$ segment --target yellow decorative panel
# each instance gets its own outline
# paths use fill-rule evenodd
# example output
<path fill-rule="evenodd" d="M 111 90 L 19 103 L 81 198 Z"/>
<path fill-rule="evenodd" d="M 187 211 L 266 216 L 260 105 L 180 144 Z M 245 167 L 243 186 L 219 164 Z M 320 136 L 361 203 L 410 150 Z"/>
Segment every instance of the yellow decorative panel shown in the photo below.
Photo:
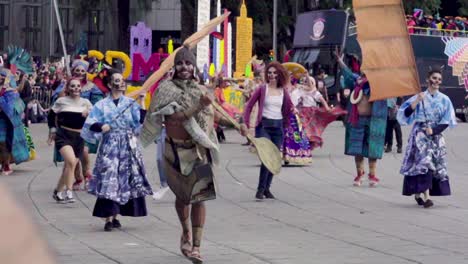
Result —
<path fill-rule="evenodd" d="M 241 77 L 245 73 L 245 69 L 247 64 L 252 57 L 253 37 L 253 22 L 252 18 L 247 17 L 247 11 L 244 0 L 241 6 L 241 15 L 236 18 L 236 69 L 234 75 L 235 79 Z"/>

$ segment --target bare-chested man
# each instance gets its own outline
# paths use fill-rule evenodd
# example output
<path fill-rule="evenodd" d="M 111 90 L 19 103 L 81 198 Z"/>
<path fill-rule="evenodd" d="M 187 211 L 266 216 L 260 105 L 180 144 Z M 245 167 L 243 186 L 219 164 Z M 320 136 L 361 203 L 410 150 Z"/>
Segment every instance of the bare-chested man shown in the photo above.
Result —
<path fill-rule="evenodd" d="M 185 47 L 177 52 L 175 59 L 175 72 L 173 78 L 162 82 L 156 91 L 151 103 L 148 116 L 145 121 L 141 137 L 143 146 L 151 143 L 161 130 L 162 126 L 165 126 L 167 134 L 165 139 L 160 141 L 166 146 L 163 155 L 163 163 L 169 186 L 176 196 L 175 206 L 182 228 L 181 242 L 180 249 L 183 255 L 190 259 L 194 263 L 203 263 L 200 251 L 200 247 L 206 214 L 205 202 L 194 202 L 191 198 L 191 188 L 187 189 L 187 186 L 192 186 L 197 180 L 197 169 L 201 167 L 211 173 L 211 165 L 217 159 L 218 151 L 218 144 L 215 131 L 213 126 L 215 114 L 212 105 L 213 97 L 204 86 L 197 85 L 195 72 L 196 67 L 194 54 Z"/>

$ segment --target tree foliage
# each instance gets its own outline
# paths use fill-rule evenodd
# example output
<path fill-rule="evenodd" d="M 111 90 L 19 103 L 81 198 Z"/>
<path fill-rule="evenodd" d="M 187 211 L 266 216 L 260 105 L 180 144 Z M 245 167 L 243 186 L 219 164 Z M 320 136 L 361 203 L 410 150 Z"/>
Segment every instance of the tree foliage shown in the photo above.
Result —
<path fill-rule="evenodd" d="M 407 13 L 412 13 L 412 12 L 414 8 L 418 8 L 424 10 L 424 13 L 431 14 L 435 14 L 439 11 L 441 4 L 441 0 L 405 0 L 404 3 L 405 9 Z M 451 0 L 449 1 L 453 1 L 455 0 Z"/>
<path fill-rule="evenodd" d="M 468 16 L 468 0 L 458 0 L 458 2 L 460 5 L 461 6 L 458 11 L 460 15 L 464 16 Z"/>
<path fill-rule="evenodd" d="M 286 50 L 291 48 L 294 34 L 296 15 L 300 13 L 314 10 L 335 8 L 342 9 L 352 8 L 352 0 L 277 0 L 278 6 L 278 11 L 277 38 L 280 57 Z M 272 48 L 273 10 L 273 1 L 245 0 L 247 7 L 249 16 L 253 18 L 254 24 L 254 52 L 260 56 L 268 57 L 268 51 Z M 182 6 L 182 33 L 183 38 L 191 34 L 195 30 L 196 20 L 196 0 L 181 0 Z M 412 13 L 414 8 L 420 8 L 427 14 L 437 14 L 441 7 L 442 1 L 456 1 L 454 0 L 403 0 L 404 8 L 407 13 Z M 239 15 L 239 10 L 242 0 L 221 0 L 222 7 L 226 8 L 232 12 L 231 18 Z M 459 11 L 461 15 L 468 15 L 468 0 L 457 0 L 461 6 Z M 211 0 L 211 7 L 216 6 L 217 0 Z M 215 10 L 212 10 L 212 16 L 215 16 Z"/>

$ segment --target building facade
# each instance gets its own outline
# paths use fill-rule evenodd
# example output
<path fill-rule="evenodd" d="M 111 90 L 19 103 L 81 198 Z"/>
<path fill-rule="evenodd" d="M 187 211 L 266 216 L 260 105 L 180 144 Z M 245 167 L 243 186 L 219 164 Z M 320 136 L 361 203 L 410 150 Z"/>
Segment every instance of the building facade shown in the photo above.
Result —
<path fill-rule="evenodd" d="M 176 47 L 181 45 L 180 31 L 181 31 L 181 0 L 158 0 L 152 2 L 152 9 L 148 12 L 144 12 L 138 5 L 138 1 L 131 1 L 130 24 L 134 25 L 138 22 L 144 22 L 146 26 L 152 29 L 152 44 L 153 51 L 157 51 L 160 48 L 167 52 L 167 44 L 170 37 L 173 41 L 173 43 Z"/>
<path fill-rule="evenodd" d="M 154 34 L 159 36 L 152 47 L 157 49 L 159 45 L 163 45 L 169 35 L 173 37 L 179 32 L 180 37 L 180 1 L 168 0 L 160 0 L 152 1 L 150 10 L 141 8 L 138 0 L 97 0 L 93 1 L 75 0 L 57 0 L 68 55 L 73 54 L 83 36 L 88 49 L 94 49 L 102 51 L 113 50 L 129 51 L 129 43 L 129 27 L 137 22 L 142 21 L 152 29 Z M 0 51 L 5 51 L 8 45 L 15 45 L 25 48 L 35 56 L 39 56 L 43 58 L 54 57 L 62 57 L 63 53 L 55 11 L 52 4 L 52 0 L 0 0 Z"/>
<path fill-rule="evenodd" d="M 51 0 L 0 0 L 0 51 L 5 50 L 10 45 L 16 45 L 25 48 L 35 56 L 48 57 L 61 57 L 63 53 L 55 11 L 53 8 Z M 87 35 L 87 45 L 89 49 L 106 50 L 118 48 L 118 21 L 116 21 L 117 16 L 117 1 L 95 1 L 95 5 L 89 6 L 84 9 L 79 5 L 80 0 L 57 0 L 63 32 L 68 54 L 73 53 L 82 35 Z M 80 11 L 82 15 L 77 15 Z"/>

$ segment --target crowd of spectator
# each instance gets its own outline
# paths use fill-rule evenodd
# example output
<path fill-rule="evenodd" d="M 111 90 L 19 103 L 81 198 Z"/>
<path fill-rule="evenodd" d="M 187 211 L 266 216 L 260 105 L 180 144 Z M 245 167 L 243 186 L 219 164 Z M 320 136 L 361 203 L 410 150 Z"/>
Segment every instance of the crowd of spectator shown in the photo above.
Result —
<path fill-rule="evenodd" d="M 419 34 L 441 36 L 446 36 L 463 37 L 467 36 L 468 23 L 468 19 L 466 17 L 456 16 L 457 17 L 449 16 L 443 17 L 437 16 L 425 15 L 423 16 L 421 12 L 416 12 L 412 15 L 407 15 L 406 18 L 409 34 Z"/>
<path fill-rule="evenodd" d="M 62 62 L 42 63 L 39 61 L 34 61 L 32 65 L 33 71 L 31 74 L 24 74 L 23 72 L 18 70 L 15 74 L 18 85 L 18 91 L 22 99 L 26 106 L 26 110 L 25 113 L 27 122 L 35 123 L 46 122 L 47 112 L 50 106 L 53 92 L 66 81 L 67 76 Z M 7 60 L 7 54 L 2 54 L 2 62 Z"/>

